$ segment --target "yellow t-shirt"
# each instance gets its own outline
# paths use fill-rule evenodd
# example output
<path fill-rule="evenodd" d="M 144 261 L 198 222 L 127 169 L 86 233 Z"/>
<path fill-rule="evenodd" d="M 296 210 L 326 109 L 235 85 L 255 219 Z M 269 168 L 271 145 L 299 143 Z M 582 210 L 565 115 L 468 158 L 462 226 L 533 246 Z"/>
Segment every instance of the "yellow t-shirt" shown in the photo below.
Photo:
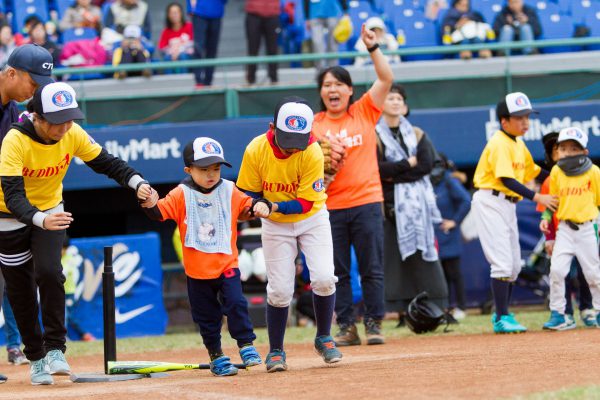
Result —
<path fill-rule="evenodd" d="M 0 176 L 23 176 L 27 198 L 32 205 L 43 211 L 56 207 L 62 200 L 62 182 L 70 164 L 75 156 L 85 161 L 91 161 L 99 155 L 102 148 L 75 122 L 72 127 L 58 143 L 47 145 L 35 141 L 25 134 L 13 128 L 7 134 L 2 143 L 0 154 Z M 10 213 L 5 204 L 4 193 L 0 190 L 0 211 Z"/>
<path fill-rule="evenodd" d="M 241 189 L 258 193 L 262 192 L 263 197 L 272 202 L 288 201 L 300 198 L 314 202 L 311 210 L 304 214 L 284 214 L 273 212 L 269 218 L 276 222 L 298 222 L 311 216 L 322 208 L 327 198 L 323 185 L 324 171 L 324 162 L 322 150 L 316 141 L 311 144 L 303 151 L 298 152 L 285 159 L 276 158 L 265 133 L 253 139 L 246 149 L 244 154 L 236 185 Z"/>
<path fill-rule="evenodd" d="M 567 176 L 558 166 L 554 166 L 550 175 L 550 188 L 549 193 L 559 197 L 559 205 L 556 215 L 559 220 L 570 220 L 576 223 L 581 223 L 596 219 L 599 213 L 598 208 L 600 205 L 600 170 L 595 164 L 588 171 L 583 174 L 576 176 Z"/>
<path fill-rule="evenodd" d="M 510 190 L 503 185 L 501 178 L 512 178 L 523 184 L 532 180 L 540 173 L 541 168 L 535 164 L 530 153 L 522 139 L 518 137 L 514 140 L 505 133 L 501 131 L 497 131 L 488 142 L 481 155 L 477 165 L 474 177 L 474 185 L 479 189 L 497 190 L 504 193 L 509 196 L 514 196 L 520 199 L 523 197 Z"/>

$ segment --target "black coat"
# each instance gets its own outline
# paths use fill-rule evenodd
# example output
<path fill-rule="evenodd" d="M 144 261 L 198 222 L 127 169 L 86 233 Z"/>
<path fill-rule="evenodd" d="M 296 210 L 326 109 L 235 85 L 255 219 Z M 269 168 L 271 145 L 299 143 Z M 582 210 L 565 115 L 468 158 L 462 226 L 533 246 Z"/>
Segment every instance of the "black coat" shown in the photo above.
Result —
<path fill-rule="evenodd" d="M 495 32 L 497 37 L 499 37 L 502 26 L 507 25 L 518 26 L 518 21 L 515 25 L 516 20 L 517 22 L 516 15 L 506 6 L 497 14 L 493 24 L 493 28 Z M 523 4 L 523 12 L 528 18 L 528 24 L 531 25 L 535 39 L 537 39 L 541 36 L 542 32 L 542 28 L 537 13 L 533 8 Z"/>

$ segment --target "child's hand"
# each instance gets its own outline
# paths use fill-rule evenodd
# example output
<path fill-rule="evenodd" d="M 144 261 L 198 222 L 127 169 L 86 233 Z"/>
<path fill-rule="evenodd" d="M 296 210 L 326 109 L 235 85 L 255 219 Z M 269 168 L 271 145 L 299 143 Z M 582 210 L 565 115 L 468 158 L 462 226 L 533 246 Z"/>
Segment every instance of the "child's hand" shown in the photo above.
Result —
<path fill-rule="evenodd" d="M 152 191 L 151 195 L 144 201 L 139 205 L 144 208 L 153 208 L 157 203 L 159 199 L 158 192 L 155 190 L 150 189 L 152 190 Z"/>
<path fill-rule="evenodd" d="M 552 256 L 554 246 L 555 242 L 554 240 L 549 240 L 545 242 L 545 250 L 548 256 Z"/>
<path fill-rule="evenodd" d="M 544 206 L 548 209 L 553 212 L 555 212 L 559 204 L 559 202 L 558 197 L 553 195 L 536 193 L 533 199 L 536 202 Z"/>
<path fill-rule="evenodd" d="M 549 225 L 549 221 L 545 220 L 542 220 L 539 225 L 539 228 L 541 232 L 545 234 L 549 234 L 550 232 Z"/>
<path fill-rule="evenodd" d="M 261 218 L 266 218 L 270 215 L 270 211 L 268 205 L 263 202 L 258 202 L 254 205 L 253 209 L 254 215 Z"/>

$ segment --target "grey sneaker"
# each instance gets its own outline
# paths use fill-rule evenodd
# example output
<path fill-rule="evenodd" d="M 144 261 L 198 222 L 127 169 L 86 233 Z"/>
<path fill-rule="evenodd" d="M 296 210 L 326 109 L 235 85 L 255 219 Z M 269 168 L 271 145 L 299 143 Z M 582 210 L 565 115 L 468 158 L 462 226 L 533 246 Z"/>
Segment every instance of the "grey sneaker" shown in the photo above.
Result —
<path fill-rule="evenodd" d="M 49 368 L 45 358 L 35 361 L 31 362 L 30 371 L 30 379 L 32 385 L 50 385 L 54 384 L 53 378 L 49 373 Z"/>
<path fill-rule="evenodd" d="M 365 328 L 367 340 L 367 345 L 371 345 L 384 344 L 385 342 L 384 336 L 381 332 L 381 321 L 372 319 L 365 319 Z"/>
<path fill-rule="evenodd" d="M 340 331 L 336 334 L 334 339 L 337 346 L 345 346 L 360 345 L 361 341 L 357 331 L 356 325 L 353 324 L 349 325 L 340 324 L 339 327 Z"/>
<path fill-rule="evenodd" d="M 9 348 L 11 349 L 7 349 L 8 361 L 10 364 L 17 365 L 29 364 L 29 361 L 25 356 L 22 351 L 18 348 Z"/>
<path fill-rule="evenodd" d="M 49 367 L 49 373 L 53 375 L 70 375 L 71 371 L 62 351 L 55 349 L 48 352 L 46 356 L 46 361 Z"/>

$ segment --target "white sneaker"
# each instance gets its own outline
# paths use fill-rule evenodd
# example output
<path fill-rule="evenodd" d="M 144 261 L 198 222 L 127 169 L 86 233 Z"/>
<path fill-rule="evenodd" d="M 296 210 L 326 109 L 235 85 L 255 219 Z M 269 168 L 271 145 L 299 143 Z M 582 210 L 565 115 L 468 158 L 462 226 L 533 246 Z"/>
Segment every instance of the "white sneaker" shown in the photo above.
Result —
<path fill-rule="evenodd" d="M 452 316 L 457 320 L 461 320 L 465 319 L 467 315 L 466 312 L 459 308 L 455 308 L 452 312 Z"/>
<path fill-rule="evenodd" d="M 42 358 L 42 359 L 31 362 L 30 369 L 30 380 L 32 385 L 50 385 L 54 384 L 53 377 L 49 374 L 49 370 L 46 358 Z"/>
<path fill-rule="evenodd" d="M 56 349 L 48 352 L 46 356 L 46 361 L 49 367 L 49 373 L 52 375 L 70 375 L 71 371 L 62 351 Z"/>

